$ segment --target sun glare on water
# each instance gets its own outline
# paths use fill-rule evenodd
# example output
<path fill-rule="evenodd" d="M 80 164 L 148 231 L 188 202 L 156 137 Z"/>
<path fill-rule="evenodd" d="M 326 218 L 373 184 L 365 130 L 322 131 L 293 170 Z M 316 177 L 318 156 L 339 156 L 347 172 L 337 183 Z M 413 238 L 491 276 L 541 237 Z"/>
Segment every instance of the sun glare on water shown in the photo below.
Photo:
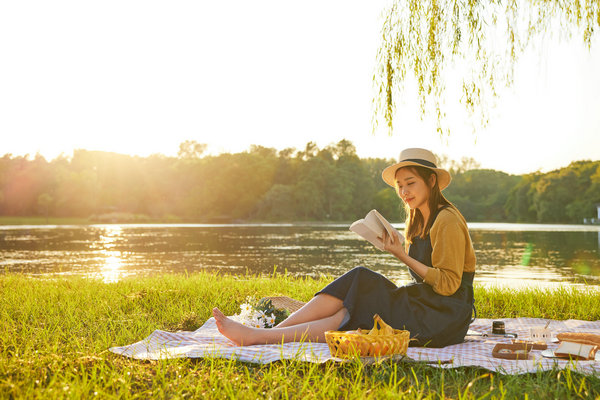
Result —
<path fill-rule="evenodd" d="M 123 274 L 122 268 L 123 264 L 122 255 L 120 251 L 115 251 L 116 242 L 121 235 L 123 229 L 119 226 L 108 226 L 100 237 L 99 246 L 102 249 L 101 254 L 106 257 L 103 267 L 101 269 L 100 273 L 104 282 L 107 283 L 117 282 Z"/>

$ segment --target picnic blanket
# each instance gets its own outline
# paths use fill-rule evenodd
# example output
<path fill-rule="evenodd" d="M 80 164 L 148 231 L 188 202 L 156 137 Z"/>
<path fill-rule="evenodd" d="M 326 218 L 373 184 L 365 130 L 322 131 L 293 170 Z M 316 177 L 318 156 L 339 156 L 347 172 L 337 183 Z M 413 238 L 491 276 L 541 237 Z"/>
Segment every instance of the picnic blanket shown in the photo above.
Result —
<path fill-rule="evenodd" d="M 345 361 L 332 356 L 327 345 L 323 343 L 297 342 L 273 345 L 237 346 L 218 332 L 214 318 L 210 318 L 202 327 L 192 332 L 180 331 L 176 332 L 154 331 L 148 338 L 130 345 L 108 349 L 117 354 L 138 359 L 159 359 L 183 357 L 194 358 L 206 358 L 210 357 L 233 358 L 240 361 L 265 364 L 282 359 L 290 359 L 318 363 L 329 361 Z M 468 366 L 479 367 L 505 374 L 521 374 L 556 368 L 568 368 L 584 374 L 600 376 L 600 361 L 575 361 L 543 357 L 540 350 L 532 350 L 528 360 L 514 360 L 500 359 L 492 357 L 492 349 L 498 343 L 510 343 L 511 339 L 504 338 L 471 336 L 463 343 L 442 348 L 409 347 L 407 354 L 411 361 L 426 362 L 435 367 L 444 368 L 454 368 Z M 528 339 L 530 328 L 548 326 L 554 333 L 567 332 L 587 332 L 600 334 L 600 321 L 567 320 L 563 321 L 529 318 L 495 319 L 504 321 L 507 332 L 517 333 L 519 338 Z M 477 319 L 470 325 L 470 330 L 484 334 L 489 331 L 492 323 L 492 319 Z M 552 349 L 557 348 L 558 343 L 550 343 L 547 348 Z"/>

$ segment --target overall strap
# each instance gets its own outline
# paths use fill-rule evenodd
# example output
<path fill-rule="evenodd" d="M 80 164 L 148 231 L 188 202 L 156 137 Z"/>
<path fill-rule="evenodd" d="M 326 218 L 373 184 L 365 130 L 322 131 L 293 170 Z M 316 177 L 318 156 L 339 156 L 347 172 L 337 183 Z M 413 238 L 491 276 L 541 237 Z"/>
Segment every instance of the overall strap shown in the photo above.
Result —
<path fill-rule="evenodd" d="M 415 259 L 429 267 L 433 267 L 431 262 L 432 248 L 430 237 L 429 233 L 424 237 L 415 237 L 412 242 L 409 248 L 409 256 Z M 409 272 L 416 282 L 421 282 L 424 280 L 409 268 Z M 442 206 L 432 217 L 434 222 L 437 217 L 438 213 L 449 206 Z"/>
<path fill-rule="evenodd" d="M 463 286 L 469 288 L 469 287 L 472 288 L 475 274 L 474 272 L 463 272 L 461 282 L 461 286 Z"/>
<path fill-rule="evenodd" d="M 463 273 L 460 286 L 466 288 L 472 295 L 473 291 L 473 282 L 475 274 L 474 272 L 463 272 Z M 473 311 L 472 315 L 471 324 L 477 317 L 477 312 L 474 301 L 473 297 L 472 304 L 472 311 Z"/>
<path fill-rule="evenodd" d="M 448 205 L 443 205 L 442 207 L 438 208 L 438 209 L 435 213 L 432 218 L 432 224 L 430 225 L 433 225 L 437 217 L 441 211 L 449 207 Z"/>

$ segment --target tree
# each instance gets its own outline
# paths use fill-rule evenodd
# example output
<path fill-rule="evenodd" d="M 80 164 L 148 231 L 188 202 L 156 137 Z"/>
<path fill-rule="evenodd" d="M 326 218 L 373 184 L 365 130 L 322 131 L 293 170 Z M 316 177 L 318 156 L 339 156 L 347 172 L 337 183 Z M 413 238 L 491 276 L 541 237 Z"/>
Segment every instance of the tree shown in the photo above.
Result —
<path fill-rule="evenodd" d="M 306 144 L 305 149 L 304 151 L 298 151 L 296 156 L 300 159 L 306 160 L 316 156 L 318 154 L 319 150 L 316 144 L 317 143 L 315 143 L 311 141 Z"/>
<path fill-rule="evenodd" d="M 532 40 L 543 34 L 557 32 L 568 38 L 577 33 L 589 49 L 593 33 L 600 27 L 600 2 L 596 0 L 563 1 L 555 0 L 542 1 L 530 0 L 521 2 L 490 0 L 479 1 L 463 0 L 395 0 L 386 12 L 382 30 L 382 42 L 377 55 L 377 68 L 373 78 L 376 91 L 374 102 L 374 130 L 382 118 L 391 134 L 393 126 L 394 112 L 408 74 L 413 74 L 417 83 L 417 89 L 422 117 L 433 109 L 440 134 L 448 133 L 448 128 L 444 127 L 445 111 L 443 107 L 447 79 L 450 72 L 463 71 L 460 83 L 462 92 L 461 102 L 471 114 L 479 113 L 481 125 L 487 124 L 487 107 L 485 100 L 496 98 L 498 88 L 511 85 L 513 81 L 513 69 L 520 55 Z"/>
<path fill-rule="evenodd" d="M 600 162 L 597 166 L 595 172 L 590 178 L 591 185 L 589 187 L 586 191 L 585 195 L 589 202 L 593 205 L 595 213 L 592 213 L 592 215 L 587 217 L 597 217 L 597 204 L 600 204 Z M 0 200 L 1 203 L 1 197 Z"/>
<path fill-rule="evenodd" d="M 335 174 L 333 165 L 321 157 L 314 156 L 303 163 L 299 171 L 298 181 L 294 189 L 295 204 L 299 216 L 306 220 L 323 220 L 330 219 L 332 210 L 333 200 L 331 197 L 331 186 L 329 185 Z M 318 151 L 315 145 L 314 151 Z"/>
<path fill-rule="evenodd" d="M 553 222 L 555 221 L 563 223 L 570 222 L 566 213 L 566 206 L 573 197 L 576 192 L 577 188 L 575 180 L 575 174 L 570 168 L 553 173 L 549 173 L 541 178 L 536 187 L 536 192 L 534 198 L 538 222 Z"/>
<path fill-rule="evenodd" d="M 257 206 L 256 216 L 261 219 L 277 221 L 292 221 L 296 218 L 294 204 L 294 189 L 292 185 L 274 184 L 266 194 L 262 197 Z"/>
<path fill-rule="evenodd" d="M 380 172 L 394 160 L 358 158 L 351 142 L 343 141 L 319 150 L 315 144 L 307 145 L 309 157 L 298 156 L 294 149 L 279 150 L 254 145 L 246 152 L 190 159 L 154 155 L 145 158 L 105 152 L 77 150 L 71 158 L 60 157 L 48 162 L 40 156 L 33 158 L 8 156 L 0 157 L 0 215 L 86 217 L 111 212 L 127 213 L 165 219 L 177 218 L 197 221 L 258 220 L 285 221 L 310 220 L 353 221 L 375 207 L 392 221 L 401 221 L 404 217 L 401 202 L 393 189 L 383 182 Z M 453 183 L 443 192 L 470 221 L 496 221 L 581 223 L 583 219 L 596 216 L 596 204 L 600 202 L 600 161 L 578 161 L 556 171 L 515 176 L 492 170 L 473 169 L 473 160 L 464 159 L 456 164 L 440 156 L 441 164 L 454 170 Z"/>
<path fill-rule="evenodd" d="M 39 194 L 37 202 L 40 209 L 46 219 L 46 223 L 48 221 L 49 211 L 54 201 L 53 197 L 47 193 L 44 193 L 40 195 Z"/>
<path fill-rule="evenodd" d="M 274 184 L 281 184 L 288 185 L 296 183 L 297 178 L 297 171 L 298 165 L 302 162 L 301 160 L 292 158 L 292 155 L 297 151 L 292 148 L 287 148 L 282 150 L 278 154 L 278 164 L 276 174 L 274 178 Z"/>
<path fill-rule="evenodd" d="M 342 139 L 336 144 L 334 148 L 335 150 L 334 154 L 335 154 L 337 158 L 349 157 L 353 157 L 357 158 L 356 153 L 356 148 L 352 142 L 346 139 Z"/>
<path fill-rule="evenodd" d="M 480 163 L 471 157 L 462 157 L 460 161 L 451 160 L 447 155 L 436 155 L 438 162 L 438 167 L 443 168 L 448 170 L 452 176 L 471 170 L 480 168 Z"/>
<path fill-rule="evenodd" d="M 183 142 L 179 146 L 178 157 L 184 159 L 196 159 L 200 158 L 202 154 L 206 151 L 207 144 L 202 144 L 192 140 L 188 140 Z"/>
<path fill-rule="evenodd" d="M 356 154 L 354 145 L 348 141 L 342 140 L 337 145 L 339 159 L 336 162 L 336 181 L 343 186 L 342 191 L 348 193 L 350 198 L 345 207 L 341 207 L 342 213 L 351 218 L 360 215 L 366 214 L 372 207 L 374 197 L 376 193 L 376 187 L 374 182 L 371 178 L 369 170 Z M 382 182 L 380 175 L 377 179 Z"/>
<path fill-rule="evenodd" d="M 536 213 L 533 204 L 533 198 L 535 190 L 535 187 L 541 176 L 539 173 L 523 175 L 518 183 L 509 191 L 507 200 L 504 206 L 505 212 L 510 221 L 521 222 L 532 222 L 536 220 Z"/>
<path fill-rule="evenodd" d="M 393 188 L 387 187 L 376 193 L 373 200 L 373 207 L 375 208 L 391 222 L 402 222 L 406 217 L 401 201 Z"/>
<path fill-rule="evenodd" d="M 505 219 L 505 205 L 507 201 L 509 191 L 520 181 L 519 177 L 509 175 L 503 172 L 486 169 L 473 169 L 459 173 L 454 176 L 452 183 L 444 192 L 448 199 L 454 203 L 463 213 L 466 219 L 472 221 L 500 221 Z"/>
<path fill-rule="evenodd" d="M 571 222 L 580 223 L 586 218 L 597 217 L 597 209 L 596 204 L 600 202 L 600 193 L 598 183 L 600 176 L 600 162 L 573 162 L 569 167 L 573 169 L 577 177 L 577 187 L 575 195 L 570 199 L 570 203 L 566 207 L 566 213 Z"/>

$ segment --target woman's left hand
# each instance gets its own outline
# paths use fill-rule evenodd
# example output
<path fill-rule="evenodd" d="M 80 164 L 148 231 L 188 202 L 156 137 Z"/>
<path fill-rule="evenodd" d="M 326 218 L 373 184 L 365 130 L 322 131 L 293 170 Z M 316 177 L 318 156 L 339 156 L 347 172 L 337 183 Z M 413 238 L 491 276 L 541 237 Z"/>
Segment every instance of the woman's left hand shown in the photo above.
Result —
<path fill-rule="evenodd" d="M 401 240 L 395 232 L 392 232 L 392 235 L 389 235 L 385 229 L 384 231 L 382 240 L 384 244 L 384 249 L 392 254 L 397 258 L 401 260 L 406 254 L 403 241 Z"/>

